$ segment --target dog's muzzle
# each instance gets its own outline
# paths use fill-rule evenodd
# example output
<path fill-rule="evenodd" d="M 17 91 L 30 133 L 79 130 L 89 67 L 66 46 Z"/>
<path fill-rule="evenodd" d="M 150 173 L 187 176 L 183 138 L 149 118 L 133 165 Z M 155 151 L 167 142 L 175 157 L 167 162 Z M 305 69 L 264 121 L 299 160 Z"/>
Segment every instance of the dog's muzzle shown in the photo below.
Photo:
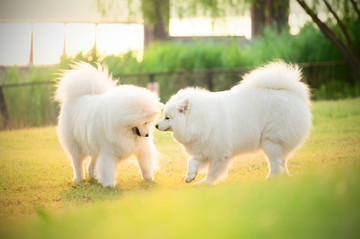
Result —
<path fill-rule="evenodd" d="M 159 129 L 159 125 L 157 124 L 155 125 L 156 129 L 157 129 L 161 131 L 171 131 L 171 127 L 168 128 L 164 130 Z"/>
<path fill-rule="evenodd" d="M 141 135 L 139 129 L 137 127 L 133 127 L 135 128 L 132 128 L 132 130 L 134 133 L 135 134 L 140 137 L 147 137 L 150 135 L 148 134 L 147 134 L 144 136 Z"/>

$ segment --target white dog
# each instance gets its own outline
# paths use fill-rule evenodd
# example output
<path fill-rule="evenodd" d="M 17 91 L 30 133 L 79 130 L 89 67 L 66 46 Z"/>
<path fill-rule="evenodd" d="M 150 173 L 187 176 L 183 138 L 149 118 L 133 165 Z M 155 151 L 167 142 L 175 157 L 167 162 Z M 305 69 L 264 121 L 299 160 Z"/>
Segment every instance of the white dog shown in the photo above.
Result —
<path fill-rule="evenodd" d="M 115 183 L 116 166 L 119 161 L 132 155 L 136 156 L 143 180 L 153 180 L 153 173 L 157 152 L 152 140 L 152 132 L 153 124 L 163 107 L 154 94 L 144 88 L 128 85 L 117 86 L 106 69 L 101 68 L 97 69 L 86 63 L 77 63 L 72 70 L 65 72 L 59 82 L 56 93 L 56 98 L 61 104 L 61 110 L 57 130 L 60 142 L 72 162 L 74 173 L 74 182 L 84 180 L 84 159 L 90 156 L 90 161 L 88 165 L 88 173 L 90 178 L 96 178 L 103 186 L 114 187 Z"/>
<path fill-rule="evenodd" d="M 199 170 L 208 166 L 207 176 L 200 183 L 212 184 L 226 171 L 231 158 L 242 153 L 254 151 L 262 149 L 268 157 L 269 169 L 268 178 L 283 173 L 288 173 L 286 162 L 291 153 L 303 143 L 311 128 L 311 114 L 309 108 L 309 91 L 307 85 L 300 82 L 301 72 L 297 66 L 288 65 L 282 62 L 274 62 L 257 69 L 244 76 L 244 80 L 238 85 L 228 91 L 218 92 L 210 92 L 203 89 L 188 88 L 180 91 L 171 98 L 165 106 L 164 116 L 155 127 L 161 131 L 172 131 L 174 138 L 182 144 L 186 152 L 191 156 L 188 161 L 188 168 L 185 180 L 188 183 L 194 180 Z"/>

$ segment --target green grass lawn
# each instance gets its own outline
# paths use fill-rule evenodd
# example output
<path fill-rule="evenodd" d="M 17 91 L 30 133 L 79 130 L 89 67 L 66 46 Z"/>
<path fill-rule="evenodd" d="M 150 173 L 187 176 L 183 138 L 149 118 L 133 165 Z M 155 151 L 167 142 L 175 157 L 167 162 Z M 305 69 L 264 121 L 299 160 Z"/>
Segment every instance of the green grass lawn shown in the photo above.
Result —
<path fill-rule="evenodd" d="M 135 161 L 131 159 L 119 165 L 115 189 L 104 188 L 94 182 L 72 183 L 72 169 L 70 163 L 58 142 L 55 127 L 38 128 L 0 132 L 0 238 L 179 238 L 207 238 L 354 238 L 359 236 L 360 228 L 360 99 L 338 101 L 322 101 L 313 103 L 313 128 L 309 137 L 303 147 L 299 149 L 289 163 L 289 169 L 292 176 L 264 182 L 267 171 L 267 164 L 262 153 L 244 155 L 235 159 L 226 180 L 212 187 L 201 187 L 183 183 L 181 177 L 186 173 L 186 157 L 179 146 L 172 138 L 171 133 L 155 131 L 155 143 L 161 155 L 159 162 L 160 167 L 155 174 L 156 183 L 142 182 Z M 197 181 L 205 176 L 198 175 Z"/>

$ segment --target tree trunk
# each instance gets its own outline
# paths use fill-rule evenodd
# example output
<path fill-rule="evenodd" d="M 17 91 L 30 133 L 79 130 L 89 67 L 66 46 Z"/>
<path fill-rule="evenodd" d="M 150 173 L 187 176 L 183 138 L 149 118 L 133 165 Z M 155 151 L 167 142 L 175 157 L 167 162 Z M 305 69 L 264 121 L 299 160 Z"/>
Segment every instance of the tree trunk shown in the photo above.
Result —
<path fill-rule="evenodd" d="M 266 0 L 254 0 L 251 9 L 251 37 L 254 38 L 258 36 L 261 36 L 263 33 L 265 25 L 265 10 L 264 12 Z"/>
<path fill-rule="evenodd" d="M 357 53 L 348 46 L 338 37 L 334 31 L 330 29 L 327 25 L 318 18 L 316 14 L 307 4 L 304 0 L 296 0 L 312 19 L 317 26 L 318 26 L 321 31 L 330 41 L 338 50 L 341 55 L 347 64 L 351 67 L 355 74 L 357 79 L 360 80 L 360 63 Z M 346 32 L 345 35 L 347 34 Z"/>
<path fill-rule="evenodd" d="M 269 9 L 269 11 L 267 25 L 271 26 L 276 28 L 279 33 L 284 30 L 288 30 L 289 28 L 288 20 L 289 16 L 289 11 L 290 7 L 289 4 L 289 0 L 268 0 L 268 1 L 270 5 L 268 9 Z"/>
<path fill-rule="evenodd" d="M 142 8 L 144 23 L 144 48 L 147 48 L 152 42 L 168 40 L 169 36 L 169 28 L 170 6 L 170 0 L 142 0 Z"/>
<path fill-rule="evenodd" d="M 284 30 L 288 30 L 289 26 L 288 24 L 289 10 L 289 0 L 254 0 L 251 9 L 252 33 L 252 38 L 263 35 L 264 27 L 274 27 L 279 32 Z"/>

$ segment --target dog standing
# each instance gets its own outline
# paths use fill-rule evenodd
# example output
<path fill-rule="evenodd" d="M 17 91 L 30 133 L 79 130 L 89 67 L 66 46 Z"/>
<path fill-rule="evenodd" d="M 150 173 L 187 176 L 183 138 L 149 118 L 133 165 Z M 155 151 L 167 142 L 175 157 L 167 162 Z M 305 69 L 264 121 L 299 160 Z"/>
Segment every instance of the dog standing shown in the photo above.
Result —
<path fill-rule="evenodd" d="M 169 100 L 165 107 L 164 116 L 155 127 L 162 131 L 172 131 L 175 139 L 182 144 L 186 152 L 190 157 L 188 161 L 188 168 L 185 180 L 188 183 L 194 180 L 198 173 L 203 168 L 208 167 L 207 175 L 200 183 L 213 184 L 225 172 L 232 158 L 237 155 L 262 149 L 268 158 L 269 169 L 268 178 L 288 172 L 287 161 L 290 155 L 303 143 L 311 128 L 311 119 L 309 93 L 308 86 L 301 82 L 301 72 L 297 66 L 288 65 L 280 61 L 268 64 L 255 70 L 244 76 L 244 80 L 230 90 L 221 92 L 210 92 L 204 89 L 192 88 L 181 90 Z"/>
<path fill-rule="evenodd" d="M 157 118 L 163 107 L 156 96 L 146 89 L 130 85 L 115 86 L 116 84 L 108 74 L 107 70 L 100 67 L 97 69 L 86 63 L 77 63 L 72 70 L 65 72 L 58 83 L 55 99 L 60 103 L 61 109 L 59 117 L 57 130 L 60 142 L 72 162 L 75 182 L 85 179 L 84 168 L 84 160 L 89 157 L 88 172 L 89 178 L 96 178 L 104 186 L 111 187 L 115 186 L 116 167 L 118 162 L 132 155 L 136 156 L 143 180 L 153 180 L 153 170 L 156 163 L 157 152 L 152 140 L 152 133 L 153 123 Z"/>

